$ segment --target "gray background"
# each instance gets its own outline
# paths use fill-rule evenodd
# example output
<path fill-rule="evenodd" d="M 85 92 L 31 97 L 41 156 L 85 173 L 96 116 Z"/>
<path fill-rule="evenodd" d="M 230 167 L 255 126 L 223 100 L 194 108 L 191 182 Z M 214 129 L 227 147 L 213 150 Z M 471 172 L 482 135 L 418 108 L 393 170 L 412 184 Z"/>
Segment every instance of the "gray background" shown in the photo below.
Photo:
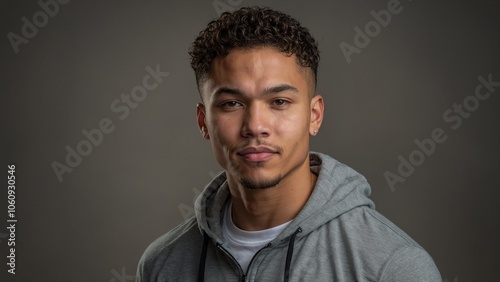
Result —
<path fill-rule="evenodd" d="M 32 21 L 34 13 L 42 9 L 36 1 L 1 1 L 1 142 L 2 180 L 7 174 L 7 164 L 15 163 L 17 182 L 16 276 L 8 275 L 6 265 L 7 248 L 4 227 L 0 228 L 0 281 L 131 281 L 139 258 L 148 244 L 190 215 L 193 198 L 220 168 L 213 158 L 209 144 L 201 136 L 196 126 L 195 105 L 199 100 L 192 71 L 188 62 L 187 49 L 198 33 L 217 13 L 212 0 L 180 1 L 72 1 L 59 7 L 59 12 L 15 53 L 7 37 L 9 31 L 21 35 L 22 16 Z M 354 27 L 364 28 L 373 18 L 369 11 L 387 9 L 387 1 L 232 1 L 234 6 L 265 5 L 291 14 L 309 28 L 320 44 L 321 57 L 318 91 L 324 95 L 327 106 L 325 120 L 318 136 L 313 139 L 311 149 L 329 154 L 364 174 L 372 186 L 372 195 L 378 210 L 408 233 L 432 255 L 444 279 L 451 281 L 500 281 L 500 181 L 499 87 L 454 131 L 442 118 L 445 111 L 474 93 L 480 75 L 500 82 L 500 5 L 498 1 L 401 1 L 402 10 L 348 63 L 339 47 L 341 41 L 353 45 Z M 416 147 L 413 140 L 429 138 L 434 128 L 442 128 L 448 138 L 392 192 L 383 175 L 385 171 L 397 172 L 398 156 L 406 158 Z M 85 137 L 81 130 L 97 128 L 102 118 L 109 118 L 115 127 L 71 173 L 65 173 L 61 183 L 50 164 L 54 161 L 64 164 L 68 145 L 73 148 Z M 141 83 L 148 65 L 155 68 L 171 74 L 122 120 L 110 108 L 111 102 Z M 0 203 L 1 226 L 7 226 L 7 184 L 5 180 Z"/>

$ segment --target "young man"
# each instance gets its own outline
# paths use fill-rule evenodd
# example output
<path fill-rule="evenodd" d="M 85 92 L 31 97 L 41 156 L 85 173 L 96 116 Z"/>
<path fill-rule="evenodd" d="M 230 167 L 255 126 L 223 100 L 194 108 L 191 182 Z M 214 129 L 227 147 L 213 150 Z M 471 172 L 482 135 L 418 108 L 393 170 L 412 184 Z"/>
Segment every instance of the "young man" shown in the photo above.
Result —
<path fill-rule="evenodd" d="M 362 175 L 324 154 L 309 152 L 309 138 L 316 135 L 322 123 L 324 106 L 323 98 L 315 93 L 319 54 L 316 42 L 305 28 L 288 15 L 268 9 L 254 7 L 223 14 L 220 18 L 209 23 L 192 45 L 190 55 L 202 101 L 197 107 L 198 124 L 204 138 L 210 140 L 216 159 L 225 171 L 210 183 L 196 201 L 196 215 L 152 243 L 145 252 L 138 266 L 137 281 L 420 281 L 440 281 L 441 277 L 431 257 L 411 238 L 375 210 L 373 203 L 369 198 L 370 187 Z"/>

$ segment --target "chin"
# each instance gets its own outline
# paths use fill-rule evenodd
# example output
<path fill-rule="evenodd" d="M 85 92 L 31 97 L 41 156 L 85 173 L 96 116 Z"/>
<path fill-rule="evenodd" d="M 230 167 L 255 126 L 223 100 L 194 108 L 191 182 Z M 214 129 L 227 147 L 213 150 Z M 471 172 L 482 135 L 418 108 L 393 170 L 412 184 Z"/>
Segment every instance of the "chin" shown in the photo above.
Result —
<path fill-rule="evenodd" d="M 277 177 L 264 179 L 265 178 L 251 178 L 241 177 L 239 183 L 244 187 L 248 189 L 266 189 L 276 187 L 280 182 L 283 176 L 279 175 Z"/>

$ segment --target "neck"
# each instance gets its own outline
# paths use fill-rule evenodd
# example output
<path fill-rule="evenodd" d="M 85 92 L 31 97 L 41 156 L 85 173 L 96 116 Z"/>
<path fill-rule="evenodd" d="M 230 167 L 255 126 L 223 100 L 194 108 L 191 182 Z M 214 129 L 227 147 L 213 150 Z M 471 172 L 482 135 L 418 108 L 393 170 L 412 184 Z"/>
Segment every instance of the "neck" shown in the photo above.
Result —
<path fill-rule="evenodd" d="M 292 220 L 300 211 L 307 201 L 314 188 L 317 177 L 310 170 L 308 161 L 304 168 L 301 167 L 299 172 L 283 178 L 277 186 L 271 188 L 261 189 L 251 189 L 243 187 L 239 182 L 232 178 L 228 177 L 228 182 L 232 200 L 232 219 L 235 225 L 242 230 L 253 231 L 268 229 Z"/>

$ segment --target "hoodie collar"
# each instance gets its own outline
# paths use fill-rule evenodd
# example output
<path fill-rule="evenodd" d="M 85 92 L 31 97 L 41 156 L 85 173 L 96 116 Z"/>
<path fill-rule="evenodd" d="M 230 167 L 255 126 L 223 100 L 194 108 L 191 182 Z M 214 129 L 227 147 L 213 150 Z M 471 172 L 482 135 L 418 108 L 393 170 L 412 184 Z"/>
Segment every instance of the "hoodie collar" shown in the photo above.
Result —
<path fill-rule="evenodd" d="M 320 153 L 310 152 L 310 163 L 311 171 L 318 175 L 317 182 L 311 195 L 305 205 L 299 213 L 278 237 L 273 240 L 270 244 L 276 244 L 295 233 L 298 228 L 303 231 L 296 236 L 300 237 L 305 236 L 329 221 L 352 209 L 360 206 L 375 207 L 373 202 L 368 198 L 371 192 L 371 188 L 365 178 L 356 171 L 328 156 Z M 195 205 L 195 211 L 200 230 L 203 234 L 203 230 L 218 243 L 222 244 L 224 240 L 221 223 L 222 210 L 230 195 L 225 173 L 222 172 L 211 181 L 197 199 Z"/>

